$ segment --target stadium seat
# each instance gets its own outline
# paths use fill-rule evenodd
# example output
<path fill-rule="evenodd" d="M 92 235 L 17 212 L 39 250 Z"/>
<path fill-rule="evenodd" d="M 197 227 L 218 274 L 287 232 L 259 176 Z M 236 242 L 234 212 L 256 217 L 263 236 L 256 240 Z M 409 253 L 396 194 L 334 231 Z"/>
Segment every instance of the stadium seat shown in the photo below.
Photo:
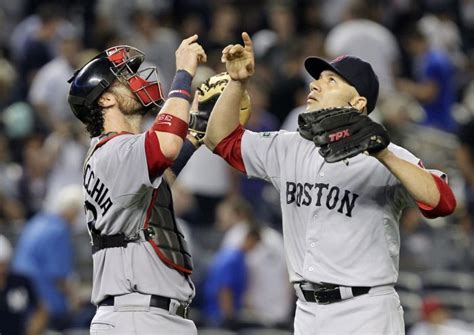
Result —
<path fill-rule="evenodd" d="M 422 277 L 423 287 L 424 291 L 431 291 L 435 290 L 438 291 L 443 290 L 454 291 L 473 292 L 474 288 L 474 280 L 473 276 L 467 273 L 456 272 L 448 271 L 439 271 L 432 271 L 424 273 Z"/>

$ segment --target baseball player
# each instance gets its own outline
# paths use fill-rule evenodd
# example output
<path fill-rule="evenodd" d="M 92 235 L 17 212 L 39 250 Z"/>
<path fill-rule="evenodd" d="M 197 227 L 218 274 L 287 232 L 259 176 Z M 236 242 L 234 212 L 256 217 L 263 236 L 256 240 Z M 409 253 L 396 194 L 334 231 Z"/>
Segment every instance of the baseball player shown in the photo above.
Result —
<path fill-rule="evenodd" d="M 249 131 L 238 125 L 238 102 L 249 78 L 254 73 L 254 60 L 252 42 L 248 34 L 242 33 L 244 45 L 230 45 L 223 49 L 222 59 L 232 79 L 216 104 L 210 118 L 204 142 L 209 148 L 229 162 L 232 166 L 251 177 L 265 179 L 274 185 L 280 193 L 284 239 L 290 278 L 298 297 L 294 324 L 295 334 L 404 334 L 403 310 L 394 287 L 397 277 L 400 239 L 398 223 L 402 210 L 408 206 L 418 206 L 424 215 L 429 218 L 450 215 L 457 204 L 443 173 L 424 169 L 419 159 L 406 150 L 389 142 L 385 129 L 367 117 L 376 104 L 378 92 L 378 80 L 369 64 L 355 57 L 341 57 L 330 63 L 314 56 L 305 60 L 305 68 L 313 78 L 307 100 L 307 112 L 300 115 L 300 133 L 286 131 L 258 133 Z"/>
<path fill-rule="evenodd" d="M 91 334 L 197 334 L 196 327 L 186 316 L 187 308 L 194 295 L 194 286 L 190 278 L 193 266 L 186 242 L 174 216 L 172 199 L 169 186 L 162 173 L 176 160 L 182 166 L 187 159 L 182 157 L 186 149 L 191 92 L 191 83 L 198 64 L 206 61 L 206 55 L 195 35 L 183 40 L 176 52 L 176 74 L 167 99 L 164 103 L 156 68 L 139 69 L 145 54 L 131 46 L 116 46 L 101 53 L 74 74 L 68 98 L 72 111 L 85 125 L 92 138 L 90 149 L 84 163 L 84 187 L 86 215 L 92 242 L 93 262 L 93 280 L 92 301 L 98 308 L 90 328 Z M 147 111 L 162 106 L 152 127 L 144 133 L 139 132 L 142 119 Z"/>

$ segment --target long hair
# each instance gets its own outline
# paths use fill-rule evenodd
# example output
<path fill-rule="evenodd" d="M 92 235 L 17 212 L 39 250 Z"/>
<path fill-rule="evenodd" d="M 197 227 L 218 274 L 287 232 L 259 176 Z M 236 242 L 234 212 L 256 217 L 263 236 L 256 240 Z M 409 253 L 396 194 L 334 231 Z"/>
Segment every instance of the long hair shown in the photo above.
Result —
<path fill-rule="evenodd" d="M 104 129 L 104 117 L 102 108 L 96 104 L 93 104 L 95 105 L 91 108 L 90 108 L 89 112 L 85 118 L 84 123 L 86 125 L 86 129 L 89 134 L 91 138 L 96 137 L 103 133 Z"/>
<path fill-rule="evenodd" d="M 93 104 L 93 106 L 89 108 L 89 112 L 87 113 L 84 122 L 85 126 L 86 124 L 86 129 L 90 135 L 91 138 L 96 137 L 100 135 L 104 132 L 104 113 L 103 108 L 98 105 L 100 95 Z M 114 80 L 111 84 L 102 94 L 109 92 L 114 92 L 115 88 L 120 85 L 118 81 Z"/>

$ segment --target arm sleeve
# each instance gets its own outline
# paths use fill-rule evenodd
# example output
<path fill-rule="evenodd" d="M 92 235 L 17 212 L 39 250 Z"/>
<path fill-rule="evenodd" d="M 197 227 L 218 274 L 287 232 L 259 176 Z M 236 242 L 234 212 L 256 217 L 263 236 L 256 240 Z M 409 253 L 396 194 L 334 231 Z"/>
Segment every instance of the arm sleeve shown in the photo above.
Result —
<path fill-rule="evenodd" d="M 145 134 L 135 135 L 130 134 L 118 136 L 102 147 L 95 155 L 99 154 L 102 155 L 101 164 L 97 170 L 102 172 L 105 176 L 108 185 L 114 185 L 111 189 L 112 196 L 122 204 L 122 206 L 127 206 L 134 202 L 133 198 L 145 189 L 158 187 L 161 181 L 161 176 L 164 170 L 171 165 L 172 161 L 166 159 L 162 154 L 159 145 L 158 139 L 155 134 L 146 132 Z"/>
<path fill-rule="evenodd" d="M 242 155 L 246 170 L 249 177 L 259 178 L 270 182 L 274 179 L 279 179 L 281 166 L 286 155 L 286 151 L 292 145 L 288 145 L 292 142 L 287 141 L 290 137 L 286 134 L 295 134 L 281 130 L 277 132 L 258 132 L 246 131 L 243 136 L 242 141 Z"/>
<path fill-rule="evenodd" d="M 402 209 L 409 207 L 417 207 L 417 204 L 406 189 L 398 179 L 394 175 L 389 172 L 389 189 L 391 190 L 390 195 L 391 200 L 394 204 L 395 208 Z M 420 159 L 407 150 L 401 147 L 390 144 L 389 149 L 398 157 L 423 168 L 423 165 Z"/>
<path fill-rule="evenodd" d="M 242 158 L 241 149 L 241 142 L 244 130 L 240 125 L 234 131 L 225 138 L 215 147 L 214 152 L 225 160 L 233 167 L 243 173 L 246 173 L 244 163 Z"/>
<path fill-rule="evenodd" d="M 279 135 L 286 131 L 274 132 L 254 132 L 246 130 L 239 126 L 236 130 L 218 144 L 213 152 L 223 157 L 230 165 L 251 177 L 259 178 L 269 181 L 274 178 L 279 176 L 280 166 L 279 157 L 283 157 L 284 152 L 284 148 L 281 148 L 282 142 Z"/>
<path fill-rule="evenodd" d="M 170 167 L 173 162 L 169 159 L 164 156 L 161 150 L 158 138 L 154 131 L 151 130 L 146 132 L 145 137 L 145 151 L 148 170 L 150 181 L 152 181 L 156 178 L 162 175 L 166 168 Z"/>
<path fill-rule="evenodd" d="M 177 158 L 175 159 L 170 168 L 177 177 L 197 149 L 190 140 L 186 138 L 184 141 L 183 145 Z"/>
<path fill-rule="evenodd" d="M 407 207 L 418 207 L 423 215 L 427 218 L 434 218 L 451 214 L 454 210 L 456 206 L 456 201 L 453 193 L 447 183 L 447 175 L 442 171 L 431 169 L 425 169 L 425 168 L 421 160 L 408 151 L 400 147 L 395 147 L 394 153 L 399 157 L 426 170 L 432 175 L 440 193 L 440 201 L 436 207 L 431 207 L 420 202 L 416 202 L 397 178 L 391 174 L 390 179 L 390 184 L 395 187 L 394 198 L 395 203 L 402 208 Z"/>
<path fill-rule="evenodd" d="M 431 172 L 434 180 L 438 189 L 440 193 L 440 198 L 439 202 L 436 207 L 431 207 L 425 204 L 418 202 L 417 204 L 422 214 L 427 218 L 432 218 L 441 217 L 449 215 L 453 213 L 456 207 L 456 200 L 454 195 L 451 189 L 448 185 L 446 181 L 441 178 L 443 177 Z"/>

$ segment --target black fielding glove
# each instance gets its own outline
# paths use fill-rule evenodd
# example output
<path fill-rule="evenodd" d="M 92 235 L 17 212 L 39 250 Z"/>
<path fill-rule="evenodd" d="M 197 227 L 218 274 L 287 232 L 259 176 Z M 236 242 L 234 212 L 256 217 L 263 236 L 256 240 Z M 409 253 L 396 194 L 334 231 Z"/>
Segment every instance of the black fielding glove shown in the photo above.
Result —
<path fill-rule="evenodd" d="M 386 148 L 390 142 L 389 137 L 385 128 L 353 108 L 332 108 L 319 111 L 299 114 L 299 132 L 303 138 L 313 141 L 317 147 L 320 147 L 320 153 L 328 163 L 332 163 L 356 156 L 360 153 L 374 154 Z"/>

